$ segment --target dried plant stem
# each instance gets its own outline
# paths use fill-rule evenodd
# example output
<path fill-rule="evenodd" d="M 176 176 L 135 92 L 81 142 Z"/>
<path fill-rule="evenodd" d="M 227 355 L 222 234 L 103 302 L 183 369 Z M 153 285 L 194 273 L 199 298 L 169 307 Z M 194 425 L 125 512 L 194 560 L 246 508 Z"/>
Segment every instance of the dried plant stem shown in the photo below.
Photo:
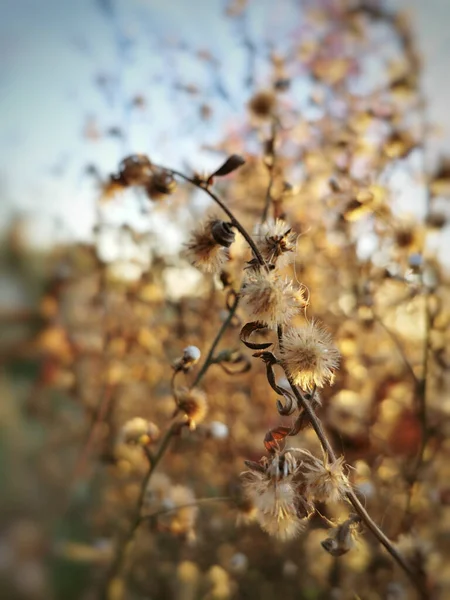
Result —
<path fill-rule="evenodd" d="M 167 171 L 174 175 L 179 177 L 200 189 L 210 196 L 227 215 L 233 225 L 241 234 L 245 239 L 258 261 L 260 265 L 265 267 L 266 265 L 265 261 L 253 240 L 245 228 L 237 219 L 229 208 L 225 205 L 221 199 L 204 184 L 202 184 L 195 180 L 174 169 L 159 166 L 157 167 Z"/>
<path fill-rule="evenodd" d="M 274 181 L 274 175 L 276 156 L 275 152 L 275 148 L 277 129 L 277 121 L 275 118 L 272 120 L 271 131 L 271 136 L 268 141 L 270 148 L 270 152 L 268 156 L 269 160 L 265 162 L 266 166 L 269 176 L 269 181 L 267 189 L 264 208 L 261 219 L 262 224 L 266 222 L 268 217 L 270 205 L 271 205 L 273 201 L 272 192 Z"/>
<path fill-rule="evenodd" d="M 142 481 L 138 498 L 130 525 L 117 547 L 117 550 L 104 584 L 100 597 L 105 600 L 109 598 L 112 585 L 123 569 L 126 558 L 134 542 L 135 535 L 141 522 L 141 514 L 144 503 L 146 490 L 153 474 L 164 455 L 170 443 L 172 437 L 179 429 L 179 422 L 176 422 L 169 428 L 164 437 L 155 456 L 151 458 L 148 453 L 147 456 L 149 462 L 149 466 L 145 476 Z"/>
<path fill-rule="evenodd" d="M 233 303 L 230 308 L 228 314 L 226 318 L 222 324 L 211 346 L 207 356 L 193 383 L 193 387 L 197 386 L 204 375 L 210 366 L 213 362 L 215 350 L 222 337 L 229 326 L 235 314 L 238 307 L 239 301 L 239 295 L 236 293 Z"/>
<path fill-rule="evenodd" d="M 425 600 L 428 596 L 422 582 L 412 568 L 398 551 L 389 539 L 372 519 L 353 491 L 349 490 L 346 494 L 347 498 L 366 526 L 374 535 L 408 576 L 416 588 L 421 598 Z M 324 450 L 332 461 L 336 461 L 336 456 L 323 428 L 322 424 L 312 408 L 309 401 L 302 395 L 286 371 L 285 372 L 293 392 L 299 404 L 304 410 L 307 415 L 316 434 Z"/>
<path fill-rule="evenodd" d="M 96 411 L 94 419 L 92 423 L 85 441 L 76 462 L 72 479 L 73 485 L 75 485 L 83 475 L 86 469 L 86 465 L 94 447 L 98 437 L 98 434 L 108 414 L 113 398 L 115 387 L 109 384 L 107 384 L 104 389 Z"/>
<path fill-rule="evenodd" d="M 176 422 L 167 431 L 158 449 L 157 453 L 153 456 L 148 451 L 146 454 L 149 464 L 146 474 L 141 483 L 140 491 L 130 526 L 117 546 L 117 550 L 104 584 L 101 595 L 102 600 L 108 600 L 112 585 L 117 577 L 122 573 L 127 555 L 132 547 L 136 533 L 143 520 L 163 513 L 157 513 L 154 515 L 142 516 L 142 512 L 146 490 L 150 482 L 152 476 L 164 455 L 169 447 L 171 439 L 175 433 L 179 431 L 180 422 Z M 239 295 L 236 293 L 234 301 L 229 310 L 228 315 L 218 332 L 213 342 L 206 358 L 194 382 L 193 386 L 197 386 L 213 362 L 214 353 L 217 346 L 228 327 L 237 309 L 239 302 Z M 201 499 L 202 502 L 209 500 L 213 501 L 224 500 L 229 500 L 228 496 L 227 497 Z M 171 385 L 174 386 L 175 373 L 172 379 Z M 181 508 L 177 506 L 174 510 Z"/>
<path fill-rule="evenodd" d="M 218 496 L 216 497 L 211 497 L 199 498 L 192 502 L 183 504 L 160 510 L 150 514 L 141 516 L 140 521 L 142 522 L 154 519 L 162 515 L 166 514 L 187 508 L 196 507 L 203 504 L 207 504 L 215 502 L 232 502 L 233 498 L 230 496 Z"/>

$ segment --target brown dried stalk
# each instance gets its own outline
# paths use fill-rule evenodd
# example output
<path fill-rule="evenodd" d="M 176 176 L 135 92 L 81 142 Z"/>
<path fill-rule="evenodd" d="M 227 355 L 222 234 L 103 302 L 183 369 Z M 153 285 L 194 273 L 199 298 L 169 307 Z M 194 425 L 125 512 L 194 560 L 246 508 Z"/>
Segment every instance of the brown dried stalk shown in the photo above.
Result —
<path fill-rule="evenodd" d="M 408 576 L 416 588 L 421 598 L 425 600 L 429 596 L 421 578 L 418 577 L 416 573 L 380 528 L 373 520 L 352 489 L 346 492 L 346 496 L 365 525 L 374 535 Z M 332 462 L 336 461 L 336 456 L 332 447 L 327 437 L 321 422 L 313 410 L 309 401 L 301 393 L 288 374 L 285 369 L 285 373 L 296 399 L 307 415 L 312 426 L 320 442 L 323 449 Z"/>

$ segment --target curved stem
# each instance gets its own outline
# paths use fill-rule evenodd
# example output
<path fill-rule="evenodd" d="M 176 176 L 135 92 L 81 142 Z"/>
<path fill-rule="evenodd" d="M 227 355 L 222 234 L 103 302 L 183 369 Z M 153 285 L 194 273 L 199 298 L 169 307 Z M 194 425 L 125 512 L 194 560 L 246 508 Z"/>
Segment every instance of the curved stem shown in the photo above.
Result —
<path fill-rule="evenodd" d="M 229 310 L 228 316 L 224 321 L 215 338 L 211 346 L 207 356 L 204 362 L 193 383 L 193 387 L 197 386 L 208 369 L 212 363 L 214 355 L 216 348 L 222 337 L 225 332 L 230 324 L 235 314 L 238 307 L 239 301 L 239 296 L 240 295 L 236 294 L 234 301 L 232 305 Z"/>
<path fill-rule="evenodd" d="M 233 498 L 230 496 L 220 496 L 216 497 L 211 497 L 199 498 L 192 502 L 160 510 L 150 514 L 146 515 L 142 515 L 140 518 L 140 522 L 142 522 L 156 518 L 162 515 L 166 514 L 187 508 L 195 507 L 199 505 L 208 503 L 225 501 L 233 501 Z"/>
<path fill-rule="evenodd" d="M 153 474 L 168 448 L 173 435 L 178 429 L 181 423 L 177 422 L 170 427 L 159 446 L 158 451 L 154 457 L 148 452 L 146 453 L 149 461 L 149 467 L 147 473 L 142 481 L 139 495 L 132 520 L 129 528 L 118 545 L 116 554 L 112 563 L 102 591 L 101 597 L 105 600 L 108 600 L 111 585 L 116 577 L 122 572 L 126 557 L 133 544 L 135 535 L 142 521 L 147 518 L 142 516 L 142 510 L 144 503 L 146 490 Z M 219 330 L 212 344 L 204 363 L 195 380 L 193 386 L 198 385 L 212 363 L 213 356 L 216 348 L 222 337 L 229 325 L 237 309 L 240 297 L 236 294 L 234 301 L 229 310 L 229 314 Z M 173 374 L 171 384 L 173 389 L 176 373 Z M 177 506 L 175 509 L 182 508 Z"/>
<path fill-rule="evenodd" d="M 158 165 L 158 167 L 167 171 L 181 178 L 207 193 L 219 206 L 227 215 L 235 228 L 238 230 L 245 239 L 258 261 L 260 265 L 265 267 L 267 266 L 265 261 L 257 247 L 254 241 L 248 233 L 244 226 L 239 222 L 230 209 L 224 204 L 220 198 L 207 187 L 203 185 L 186 175 L 176 170 L 164 167 Z"/>
<path fill-rule="evenodd" d="M 149 467 L 142 481 L 138 498 L 132 520 L 128 529 L 117 547 L 116 553 L 103 586 L 100 596 L 103 600 L 108 600 L 113 582 L 123 569 L 126 558 L 133 544 L 135 535 L 141 522 L 141 514 L 145 499 L 145 494 L 152 476 L 168 447 L 171 439 L 175 432 L 179 430 L 179 422 L 176 422 L 169 428 L 164 437 L 155 456 L 152 458 L 146 452 L 149 463 Z"/>
<path fill-rule="evenodd" d="M 418 591 L 421 597 L 425 600 L 428 596 L 427 592 L 424 588 L 423 584 L 412 568 L 398 551 L 389 539 L 372 519 L 353 491 L 353 489 L 346 492 L 347 498 L 366 526 L 374 535 L 408 576 Z M 307 399 L 302 395 L 293 381 L 285 369 L 285 372 L 293 392 L 300 406 L 302 406 L 307 415 L 316 434 L 324 450 L 332 461 L 336 461 L 336 456 L 324 430 L 321 422 L 315 413 Z"/>

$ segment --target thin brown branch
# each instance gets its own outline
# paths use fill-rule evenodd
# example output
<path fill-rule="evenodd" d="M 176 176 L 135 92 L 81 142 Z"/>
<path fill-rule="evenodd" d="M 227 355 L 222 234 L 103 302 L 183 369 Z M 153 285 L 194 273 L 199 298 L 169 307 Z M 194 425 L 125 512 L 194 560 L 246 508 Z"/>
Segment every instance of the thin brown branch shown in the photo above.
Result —
<path fill-rule="evenodd" d="M 389 539 L 371 517 L 352 490 L 346 492 L 347 500 L 351 503 L 365 525 L 373 534 L 407 575 L 417 590 L 421 599 L 426 600 L 428 593 L 422 581 Z M 297 399 L 299 406 L 303 407 L 322 446 L 322 447 L 332 462 L 336 461 L 336 456 L 324 430 L 321 422 L 312 408 L 309 401 L 300 392 L 297 387 L 289 376 L 288 372 L 285 369 L 285 372 L 293 392 Z"/>

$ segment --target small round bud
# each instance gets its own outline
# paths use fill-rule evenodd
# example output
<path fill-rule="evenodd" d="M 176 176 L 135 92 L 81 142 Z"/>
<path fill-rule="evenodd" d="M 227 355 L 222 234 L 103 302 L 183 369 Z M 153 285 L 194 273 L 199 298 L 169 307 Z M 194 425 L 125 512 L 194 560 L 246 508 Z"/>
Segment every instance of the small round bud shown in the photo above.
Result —
<path fill-rule="evenodd" d="M 190 364 L 192 365 L 196 364 L 199 360 L 201 356 L 201 353 L 198 347 L 191 345 L 187 347 L 186 347 L 183 352 L 183 358 L 185 362 Z"/>
<path fill-rule="evenodd" d="M 186 372 L 190 370 L 199 360 L 201 356 L 201 352 L 197 347 L 192 345 L 185 348 L 182 356 L 175 360 L 173 364 L 173 368 L 177 371 L 181 371 Z"/>
<path fill-rule="evenodd" d="M 160 431 L 156 424 L 139 417 L 135 417 L 124 424 L 121 430 L 121 441 L 126 444 L 131 444 L 145 446 L 155 442 L 159 439 Z"/>

